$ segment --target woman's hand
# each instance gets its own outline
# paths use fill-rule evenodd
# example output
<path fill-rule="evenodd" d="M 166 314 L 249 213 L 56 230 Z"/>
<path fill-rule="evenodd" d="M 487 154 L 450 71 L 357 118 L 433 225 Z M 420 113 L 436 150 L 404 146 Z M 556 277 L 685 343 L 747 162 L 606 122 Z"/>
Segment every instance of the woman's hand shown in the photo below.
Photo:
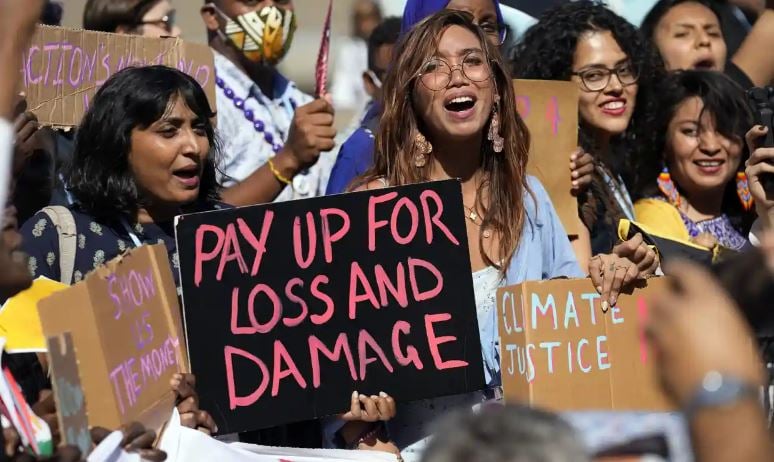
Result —
<path fill-rule="evenodd" d="M 638 274 L 637 279 L 645 279 L 654 275 L 660 265 L 660 259 L 658 253 L 645 243 L 644 238 L 641 233 L 637 233 L 634 237 L 615 246 L 612 253 L 619 257 L 627 259 L 637 266 Z"/>
<path fill-rule="evenodd" d="M 700 234 L 694 238 L 691 239 L 691 243 L 692 242 L 708 249 L 713 249 L 718 243 L 717 238 L 711 234 L 706 232 Z"/>
<path fill-rule="evenodd" d="M 340 417 L 348 422 L 338 431 L 347 446 L 366 446 L 371 449 L 391 451 L 394 446 L 387 441 L 381 441 L 378 430 L 383 423 L 392 419 L 396 413 L 396 405 L 394 399 L 385 393 L 370 396 L 362 395 L 355 391 L 351 397 L 350 410 Z M 386 443 L 389 447 L 383 448 Z"/>
<path fill-rule="evenodd" d="M 585 191 L 591 183 L 594 170 L 593 160 L 593 156 L 585 151 L 581 148 L 577 148 L 570 156 L 570 166 L 572 182 L 572 187 L 571 191 L 574 196 L 577 196 Z"/>
<path fill-rule="evenodd" d="M 13 164 L 12 171 L 14 176 L 19 175 L 22 171 L 28 160 L 35 154 L 36 134 L 39 128 L 38 120 L 34 113 L 28 111 L 26 98 L 20 97 L 16 105 L 14 112 L 15 119 L 13 120 L 15 135 L 14 139 Z"/>
<path fill-rule="evenodd" d="M 774 148 L 767 148 L 757 147 L 757 143 L 760 138 L 766 136 L 769 129 L 763 126 L 756 126 L 746 133 L 746 139 L 747 145 L 751 155 L 747 161 L 745 170 L 748 180 L 750 191 L 755 203 L 757 213 L 763 223 L 764 227 L 770 229 L 774 228 L 774 191 L 766 191 L 762 182 L 762 177 L 766 175 L 774 178 Z"/>
<path fill-rule="evenodd" d="M 201 431 L 206 434 L 210 435 L 217 432 L 218 428 L 210 414 L 206 411 L 199 409 L 199 402 L 198 395 L 195 389 L 195 376 L 192 374 L 182 374 L 178 373 L 173 375 L 169 385 L 176 394 L 176 404 L 181 420 L 181 425 Z"/>
<path fill-rule="evenodd" d="M 631 283 L 638 279 L 640 272 L 637 265 L 628 259 L 614 254 L 599 254 L 591 259 L 589 266 L 589 273 L 595 288 L 601 295 L 601 307 L 604 313 L 611 307 L 615 305 L 621 290 Z"/>

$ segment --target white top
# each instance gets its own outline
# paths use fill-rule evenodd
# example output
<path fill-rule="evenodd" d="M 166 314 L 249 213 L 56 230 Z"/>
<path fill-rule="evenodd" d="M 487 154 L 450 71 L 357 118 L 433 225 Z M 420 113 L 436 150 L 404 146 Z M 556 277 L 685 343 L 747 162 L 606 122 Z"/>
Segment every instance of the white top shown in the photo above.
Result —
<path fill-rule="evenodd" d="M 13 159 L 13 149 L 14 133 L 12 124 L 4 119 L 0 118 L 0 204 L 6 204 L 8 200 L 11 174 Z M 0 214 L 0 230 L 4 225 L 4 214 Z"/>
<path fill-rule="evenodd" d="M 359 111 L 363 109 L 370 99 L 364 88 L 362 74 L 368 69 L 368 51 L 366 42 L 358 38 L 348 37 L 341 40 L 335 66 L 333 77 L 332 95 L 334 105 L 337 110 L 344 110 Z"/>
<path fill-rule="evenodd" d="M 228 59 L 214 51 L 216 73 L 234 93 L 237 98 L 245 99 L 245 108 L 254 111 L 254 119 L 264 122 L 265 132 L 271 133 L 276 143 L 285 144 L 295 109 L 310 102 L 314 99 L 297 88 L 295 84 L 276 72 L 275 77 L 275 94 L 270 97 L 264 94 L 250 78 Z M 223 186 L 229 187 L 245 179 L 275 155 L 271 145 L 264 139 L 264 134 L 257 131 L 241 109 L 235 107 L 233 101 L 226 97 L 224 90 L 216 88 L 217 117 L 219 137 L 223 145 L 223 155 L 219 167 L 226 176 L 220 178 Z M 313 197 L 323 195 L 336 156 L 323 152 L 317 164 L 293 179 L 294 188 L 286 187 L 274 201 L 281 201 Z"/>

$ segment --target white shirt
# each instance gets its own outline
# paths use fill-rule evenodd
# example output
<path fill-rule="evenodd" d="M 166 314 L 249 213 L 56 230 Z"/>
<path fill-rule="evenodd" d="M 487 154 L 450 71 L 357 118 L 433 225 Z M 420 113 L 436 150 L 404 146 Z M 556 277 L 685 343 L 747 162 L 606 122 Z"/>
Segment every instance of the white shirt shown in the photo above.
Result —
<path fill-rule="evenodd" d="M 273 136 L 275 144 L 282 145 L 286 141 L 295 109 L 312 101 L 312 97 L 299 90 L 296 85 L 277 72 L 275 76 L 275 90 L 277 94 L 272 97 L 266 96 L 248 76 L 229 60 L 218 53 L 214 52 L 216 73 L 234 93 L 234 96 L 245 100 L 245 108 L 254 111 L 254 120 L 264 122 L 264 132 L 269 133 Z M 226 175 L 219 178 L 224 187 L 232 186 L 248 177 L 275 155 L 272 145 L 266 141 L 264 134 L 255 129 L 253 123 L 247 119 L 243 110 L 235 107 L 233 100 L 228 98 L 222 88 L 216 88 L 217 116 L 219 136 L 223 146 L 223 157 L 220 162 L 219 169 Z M 317 163 L 306 171 L 298 174 L 293 179 L 293 188 L 287 187 L 279 194 L 275 201 L 309 198 L 324 194 L 335 157 L 329 153 L 323 153 Z"/>
<path fill-rule="evenodd" d="M 366 92 L 363 83 L 362 74 L 368 69 L 368 47 L 364 40 L 350 37 L 342 40 L 337 57 L 333 79 L 332 93 L 334 106 L 339 110 L 362 110 L 370 98 Z"/>
<path fill-rule="evenodd" d="M 0 118 L 0 202 L 3 206 L 3 211 L 8 200 L 11 174 L 13 159 L 13 152 L 14 132 L 12 124 L 4 119 Z M 4 213 L 0 213 L 0 230 L 4 225 Z"/>

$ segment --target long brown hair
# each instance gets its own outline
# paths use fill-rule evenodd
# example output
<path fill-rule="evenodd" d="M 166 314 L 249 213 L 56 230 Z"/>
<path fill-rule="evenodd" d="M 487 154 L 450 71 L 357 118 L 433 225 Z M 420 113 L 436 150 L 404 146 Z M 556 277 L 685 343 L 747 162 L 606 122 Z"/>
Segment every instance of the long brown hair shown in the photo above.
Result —
<path fill-rule="evenodd" d="M 482 136 L 482 162 L 480 168 L 484 173 L 484 180 L 478 190 L 476 208 L 483 211 L 482 229 L 490 229 L 499 234 L 498 261 L 492 261 L 484 250 L 482 234 L 479 239 L 480 252 L 485 262 L 502 270 L 507 269 L 519 243 L 525 219 L 524 194 L 529 191 L 526 180 L 526 169 L 529 146 L 529 134 L 525 124 L 517 113 L 511 75 L 498 49 L 488 41 L 484 32 L 473 23 L 473 16 L 462 11 L 444 10 L 419 23 L 399 42 L 393 55 L 396 60 L 386 76 L 383 87 L 384 107 L 377 135 L 374 166 L 355 182 L 355 187 L 382 178 L 393 186 L 429 181 L 429 168 L 418 168 L 414 161 L 416 151 L 415 138 L 424 126 L 413 105 L 413 94 L 420 68 L 429 59 L 436 54 L 440 37 L 449 26 L 457 25 L 471 31 L 479 40 L 492 70 L 492 76 L 500 101 L 499 106 L 500 132 L 505 141 L 503 151 L 496 154 L 486 136 Z M 483 134 L 488 132 L 491 119 L 483 128 Z"/>

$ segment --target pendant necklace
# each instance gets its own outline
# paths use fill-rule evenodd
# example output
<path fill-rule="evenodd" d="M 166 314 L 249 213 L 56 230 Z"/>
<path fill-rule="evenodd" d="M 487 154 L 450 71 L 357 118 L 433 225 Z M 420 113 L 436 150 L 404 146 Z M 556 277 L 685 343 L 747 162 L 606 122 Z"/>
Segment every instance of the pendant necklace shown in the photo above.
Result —
<path fill-rule="evenodd" d="M 483 219 L 480 225 L 478 221 L 480 217 L 477 212 L 473 209 L 463 204 L 463 206 L 466 212 L 466 218 L 474 224 L 480 228 L 483 223 Z M 482 234 L 484 238 L 491 238 L 491 233 L 489 229 L 483 229 Z"/>

